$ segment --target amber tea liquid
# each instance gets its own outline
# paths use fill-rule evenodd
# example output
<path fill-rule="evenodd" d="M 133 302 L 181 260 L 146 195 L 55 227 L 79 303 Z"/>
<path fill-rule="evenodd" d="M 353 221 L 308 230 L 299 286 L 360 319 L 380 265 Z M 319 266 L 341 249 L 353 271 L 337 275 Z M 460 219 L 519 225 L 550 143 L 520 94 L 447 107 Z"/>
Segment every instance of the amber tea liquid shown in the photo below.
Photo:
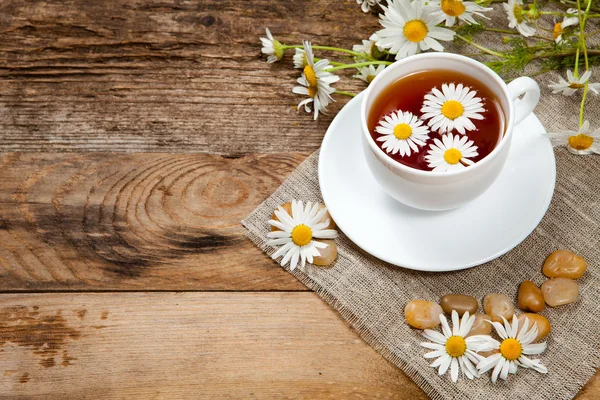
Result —
<path fill-rule="evenodd" d="M 486 111 L 482 114 L 485 118 L 481 120 L 471 119 L 477 129 L 465 132 L 478 148 L 478 156 L 471 158 L 475 162 L 479 161 L 491 153 L 503 137 L 505 130 L 505 118 L 498 99 L 487 87 L 472 77 L 450 70 L 428 70 L 411 74 L 399 79 L 384 89 L 375 100 L 368 116 L 368 127 L 371 135 L 378 147 L 382 148 L 383 142 L 375 140 L 382 135 L 374 131 L 380 120 L 386 115 L 399 110 L 409 111 L 418 117 L 422 115 L 420 110 L 424 100 L 424 96 L 435 87 L 441 90 L 441 84 L 460 83 L 477 92 L 477 97 L 481 98 Z M 431 171 L 425 157 L 434 138 L 441 138 L 441 134 L 432 131 L 424 147 L 419 147 L 420 151 L 416 153 L 412 152 L 410 156 L 391 155 L 382 149 L 389 157 L 401 163 L 414 168 Z M 461 135 L 457 131 L 453 130 L 452 135 Z"/>

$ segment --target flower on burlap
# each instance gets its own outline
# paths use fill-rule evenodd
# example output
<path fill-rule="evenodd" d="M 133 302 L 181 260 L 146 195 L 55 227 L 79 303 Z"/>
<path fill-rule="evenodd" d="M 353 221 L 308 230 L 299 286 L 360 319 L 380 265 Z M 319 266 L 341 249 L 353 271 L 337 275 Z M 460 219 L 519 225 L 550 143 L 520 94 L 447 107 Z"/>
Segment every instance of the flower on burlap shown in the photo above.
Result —
<path fill-rule="evenodd" d="M 302 201 L 293 200 L 291 204 L 291 215 L 280 205 L 274 213 L 277 219 L 269 220 L 269 224 L 278 229 L 267 234 L 269 240 L 266 244 L 272 246 L 280 246 L 272 256 L 273 260 L 282 257 L 280 264 L 284 266 L 289 263 L 292 271 L 299 265 L 303 269 L 307 261 L 313 264 L 313 258 L 321 255 L 319 249 L 326 249 L 328 245 L 314 239 L 333 239 L 337 237 L 337 231 L 333 229 L 327 229 L 330 223 L 329 219 L 323 220 L 328 210 L 317 203 L 307 202 L 305 206 Z"/>
<path fill-rule="evenodd" d="M 555 23 L 553 30 L 553 34 L 552 34 L 554 38 L 556 43 L 560 43 L 563 39 L 562 35 L 565 33 L 565 28 L 572 26 L 575 26 L 579 24 L 579 17 L 577 16 L 578 12 L 577 9 L 569 8 L 567 11 L 567 15 L 563 18 L 562 22 Z M 569 16 L 574 15 L 576 16 Z"/>
<path fill-rule="evenodd" d="M 561 93 L 566 96 L 571 96 L 579 90 L 584 88 L 586 83 L 588 83 L 590 79 L 592 75 L 592 71 L 590 70 L 585 71 L 581 76 L 577 77 L 574 74 L 571 70 L 567 70 L 567 81 L 562 77 L 559 78 L 559 82 L 549 84 L 549 89 L 553 89 L 553 94 Z M 600 83 L 589 83 L 587 88 L 598 95 L 600 88 Z"/>
<path fill-rule="evenodd" d="M 503 4 L 503 6 L 508 15 L 509 25 L 510 28 L 516 28 L 522 35 L 526 37 L 533 36 L 536 32 L 535 28 L 527 24 L 526 15 L 523 8 L 523 0 L 508 0 L 508 2 Z"/>
<path fill-rule="evenodd" d="M 508 374 L 516 374 L 519 366 L 524 368 L 531 369 L 541 373 L 548 373 L 547 369 L 538 359 L 531 359 L 526 355 L 536 355 L 542 353 L 547 347 L 547 343 L 533 343 L 538 333 L 537 325 L 535 323 L 529 330 L 529 319 L 525 318 L 520 330 L 517 315 L 513 315 L 512 321 L 512 325 L 503 317 L 504 325 L 498 322 L 488 321 L 492 323 L 502 341 L 500 342 L 490 337 L 487 340 L 487 345 L 482 345 L 479 347 L 481 351 L 486 351 L 499 350 L 499 352 L 491 355 L 478 363 L 477 368 L 481 374 L 493 369 L 491 380 L 495 383 L 498 377 L 503 380 L 507 380 Z"/>
<path fill-rule="evenodd" d="M 556 147 L 561 146 L 566 146 L 571 153 L 579 155 L 586 155 L 595 153 L 600 155 L 600 128 L 591 133 L 589 121 L 586 120 L 577 131 L 548 132 L 548 137 L 550 138 L 552 145 Z"/>
<path fill-rule="evenodd" d="M 444 375 L 450 368 L 452 381 L 457 382 L 460 370 L 468 379 L 479 378 L 480 375 L 475 366 L 485 358 L 477 353 L 482 345 L 489 347 L 488 342 L 493 339 L 487 335 L 475 335 L 467 337 L 475 321 L 475 316 L 470 316 L 467 311 L 460 320 L 457 312 L 453 310 L 451 316 L 453 325 L 451 330 L 446 317 L 441 313 L 439 317 L 443 334 L 433 330 L 428 329 L 424 330 L 423 335 L 434 343 L 426 342 L 419 343 L 421 346 L 432 350 L 434 350 L 424 355 L 425 358 L 436 358 L 431 366 L 438 369 L 439 375 Z"/>

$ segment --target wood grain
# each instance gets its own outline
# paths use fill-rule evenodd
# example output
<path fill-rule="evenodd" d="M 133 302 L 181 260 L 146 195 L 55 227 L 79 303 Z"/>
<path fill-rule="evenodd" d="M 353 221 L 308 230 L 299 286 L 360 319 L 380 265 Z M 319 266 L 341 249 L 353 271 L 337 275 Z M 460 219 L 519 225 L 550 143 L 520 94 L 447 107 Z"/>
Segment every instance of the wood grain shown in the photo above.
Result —
<path fill-rule="evenodd" d="M 307 290 L 298 281 L 266 256 L 245 237 L 240 221 L 281 184 L 282 180 L 305 158 L 307 154 L 263 155 L 228 158 L 217 155 L 128 154 L 89 154 L 9 153 L 0 157 L 0 290 Z"/>
<path fill-rule="evenodd" d="M 204 152 L 224 154 L 243 154 L 257 152 L 313 151 L 317 149 L 333 115 L 348 99 L 342 96 L 331 108 L 332 114 L 313 122 L 311 115 L 295 110 L 302 97 L 290 93 L 300 72 L 293 69 L 291 53 L 279 64 L 267 64 L 260 52 L 260 40 L 267 25 L 282 42 L 298 45 L 305 38 L 318 44 L 349 46 L 369 37 L 379 24 L 375 15 L 364 15 L 354 1 L 309 0 L 305 1 L 233 0 L 224 1 L 146 0 L 52 0 L 41 2 L 6 0 L 0 6 L 0 151 L 87 151 Z M 359 81 L 349 78 L 335 85 L 342 90 L 360 90 L 365 86 Z"/>
<path fill-rule="evenodd" d="M 386 361 L 354 333 L 337 314 L 312 293 L 132 293 L 114 294 L 80 294 L 1 295 L 0 303 L 0 398 L 122 399 L 275 398 L 373 398 L 418 400 L 427 398 L 400 370 Z M 53 349 L 54 354 L 39 354 L 40 345 Z"/>

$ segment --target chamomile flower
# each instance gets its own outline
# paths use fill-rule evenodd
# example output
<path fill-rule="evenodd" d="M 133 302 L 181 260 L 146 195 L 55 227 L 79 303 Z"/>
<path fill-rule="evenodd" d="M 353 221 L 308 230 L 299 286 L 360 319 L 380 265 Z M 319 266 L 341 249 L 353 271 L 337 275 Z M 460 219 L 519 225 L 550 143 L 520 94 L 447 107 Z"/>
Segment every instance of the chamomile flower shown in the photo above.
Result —
<path fill-rule="evenodd" d="M 364 57 L 357 57 L 356 56 L 357 60 L 378 59 L 382 56 L 382 52 L 384 49 L 376 45 L 376 42 L 380 39 L 374 32 L 368 40 L 362 40 L 362 44 L 353 45 L 352 51 L 364 54 Z"/>
<path fill-rule="evenodd" d="M 490 19 L 481 13 L 491 11 L 494 9 L 483 7 L 471 1 L 453 0 L 434 0 L 427 3 L 426 10 L 435 18 L 441 21 L 445 21 L 445 25 L 448 27 L 452 27 L 457 21 L 462 21 L 471 24 L 475 24 L 479 23 L 472 17 L 475 15 L 488 19 Z"/>
<path fill-rule="evenodd" d="M 263 54 L 268 55 L 267 62 L 272 63 L 279 61 L 283 56 L 284 51 L 283 46 L 280 42 L 275 39 L 268 28 L 266 28 L 266 32 L 267 38 L 260 38 L 263 46 L 261 50 Z"/>
<path fill-rule="evenodd" d="M 568 15 L 564 17 L 562 22 L 557 23 L 554 25 L 553 34 L 552 34 L 554 38 L 556 43 L 562 42 L 562 36 L 565 32 L 564 29 L 570 26 L 575 26 L 579 24 L 578 10 L 570 7 L 567 11 Z M 574 16 L 567 16 L 569 15 L 576 15 Z"/>
<path fill-rule="evenodd" d="M 370 65 L 360 68 L 358 74 L 354 75 L 354 77 L 360 79 L 364 81 L 368 84 L 381 72 L 385 69 L 385 65 L 380 64 L 375 67 L 374 65 Z"/>
<path fill-rule="evenodd" d="M 384 28 L 376 33 L 379 38 L 376 44 L 381 47 L 388 49 L 390 53 L 396 54 L 396 60 L 427 50 L 443 51 L 444 47 L 437 40 L 452 41 L 455 35 L 454 31 L 436 26 L 441 21 L 425 11 L 423 1 L 416 0 L 411 3 L 409 0 L 390 0 L 387 6 L 382 6 L 384 12 L 379 21 Z"/>
<path fill-rule="evenodd" d="M 301 48 L 296 48 L 295 51 L 295 55 L 294 53 L 293 60 L 294 68 L 303 69 L 306 67 L 307 63 L 306 52 Z"/>
<path fill-rule="evenodd" d="M 280 230 L 271 232 L 266 235 L 272 240 L 267 241 L 267 245 L 276 246 L 281 246 L 272 256 L 273 260 L 283 256 L 280 263 L 284 267 L 289 261 L 291 270 L 294 270 L 299 264 L 302 269 L 307 261 L 312 264 L 313 258 L 320 255 L 319 249 L 327 248 L 327 244 L 319 242 L 313 239 L 332 239 L 338 236 L 334 229 L 326 229 L 329 224 L 329 219 L 322 221 L 327 211 L 325 207 L 319 209 L 319 204 L 308 202 L 304 206 L 302 201 L 293 200 L 291 204 L 291 215 L 280 205 L 274 213 L 278 220 L 269 220 L 269 224 Z"/>
<path fill-rule="evenodd" d="M 547 368 L 536 359 L 530 359 L 525 355 L 534 355 L 542 353 L 546 348 L 546 343 L 532 343 L 536 337 L 538 330 L 535 324 L 529 329 L 529 321 L 526 317 L 522 327 L 519 331 L 519 323 L 516 315 L 513 314 L 512 325 L 504 318 L 504 326 L 500 323 L 491 321 L 502 341 L 500 342 L 488 337 L 489 346 L 485 350 L 499 350 L 499 352 L 488 357 L 478 363 L 477 368 L 481 374 L 486 372 L 493 368 L 491 380 L 495 383 L 498 377 L 503 380 L 507 378 L 509 373 L 516 374 L 519 366 L 532 369 L 541 373 L 548 373 Z"/>
<path fill-rule="evenodd" d="M 437 358 L 430 366 L 438 369 L 439 375 L 444 375 L 449 368 L 451 372 L 451 378 L 453 382 L 457 382 L 460 369 L 470 379 L 480 376 L 475 366 L 485 358 L 476 353 L 482 345 L 487 345 L 487 340 L 492 338 L 486 335 L 477 335 L 466 337 L 470 331 L 475 321 L 475 316 L 470 316 L 467 311 L 460 320 L 457 312 L 453 310 L 451 315 L 452 319 L 452 329 L 451 329 L 444 315 L 440 314 L 439 318 L 441 323 L 443 334 L 433 330 L 427 329 L 422 334 L 434 343 L 424 342 L 420 343 L 421 346 L 432 350 L 434 350 L 424 355 L 425 358 Z"/>
<path fill-rule="evenodd" d="M 482 98 L 476 97 L 477 92 L 462 84 L 455 85 L 453 82 L 449 84 L 442 84 L 441 89 L 433 88 L 431 92 L 425 95 L 423 106 L 420 111 L 424 113 L 421 118 L 427 120 L 429 125 L 433 131 L 438 131 L 441 133 L 450 132 L 455 129 L 462 134 L 466 134 L 466 130 L 474 130 L 477 128 L 471 120 L 474 119 L 480 120 L 484 119 L 482 112 L 486 112 L 483 106 Z"/>
<path fill-rule="evenodd" d="M 580 89 L 584 88 L 586 83 L 591 78 L 592 74 L 591 70 L 587 71 L 578 78 L 576 78 L 571 70 L 567 70 L 567 80 L 561 77 L 559 82 L 550 84 L 549 88 L 553 89 L 553 94 L 560 93 L 566 96 L 571 96 Z M 597 93 L 597 90 L 594 85 L 591 90 Z"/>
<path fill-rule="evenodd" d="M 590 133 L 590 125 L 587 119 L 577 131 L 549 132 L 548 135 L 553 146 L 566 146 L 569 151 L 574 154 L 581 155 L 594 154 L 592 153 L 600 154 L 600 128 Z"/>
<path fill-rule="evenodd" d="M 478 156 L 477 147 L 473 145 L 474 141 L 469 141 L 466 135 L 462 137 L 458 135 L 454 136 L 450 133 L 443 135 L 441 141 L 437 138 L 434 139 L 434 143 L 431 144 L 425 159 L 428 163 L 428 166 L 435 172 L 443 172 L 460 170 L 475 163 L 470 158 Z"/>
<path fill-rule="evenodd" d="M 297 105 L 299 110 L 303 105 L 306 112 L 311 112 L 310 103 L 313 103 L 314 109 L 314 119 L 317 119 L 319 112 L 326 113 L 326 107 L 334 100 L 330 95 L 336 91 L 330 85 L 338 81 L 341 78 L 325 70 L 331 67 L 328 59 L 322 59 L 315 63 L 312 49 L 310 43 L 305 41 L 303 44 L 307 63 L 303 70 L 302 76 L 297 81 L 300 85 L 293 88 L 292 92 L 298 94 L 307 95 L 310 97 L 302 101 Z"/>
<path fill-rule="evenodd" d="M 380 0 L 356 0 L 357 4 L 361 4 L 361 10 L 366 13 L 372 10 L 375 6 L 379 4 Z"/>
<path fill-rule="evenodd" d="M 375 140 L 383 142 L 382 146 L 383 150 L 390 154 L 394 154 L 398 153 L 402 156 L 410 156 L 413 150 L 416 154 L 420 150 L 418 146 L 424 147 L 429 136 L 429 128 L 416 116 L 409 112 L 404 112 L 400 110 L 384 116 L 376 128 L 376 132 L 382 135 Z"/>
<path fill-rule="evenodd" d="M 526 37 L 533 36 L 536 32 L 535 28 L 527 24 L 523 7 L 523 0 L 508 0 L 508 2 L 503 4 L 503 6 L 508 15 L 509 25 L 510 28 L 516 28 L 522 35 Z"/>

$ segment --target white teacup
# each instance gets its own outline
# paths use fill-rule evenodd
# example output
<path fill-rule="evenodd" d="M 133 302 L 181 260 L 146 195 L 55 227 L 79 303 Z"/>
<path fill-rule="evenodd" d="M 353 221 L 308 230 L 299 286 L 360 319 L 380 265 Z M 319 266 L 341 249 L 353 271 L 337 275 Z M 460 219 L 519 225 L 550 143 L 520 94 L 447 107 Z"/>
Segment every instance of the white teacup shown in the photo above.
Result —
<path fill-rule="evenodd" d="M 507 85 L 497 74 L 483 64 L 464 56 L 448 53 L 427 53 L 409 57 L 396 62 L 388 67 L 371 82 L 366 92 L 361 105 L 361 122 L 363 146 L 368 166 L 376 180 L 387 193 L 397 200 L 407 205 L 418 209 L 438 211 L 456 208 L 474 199 L 486 191 L 497 178 L 505 163 L 510 147 L 514 126 L 522 121 L 533 111 L 539 100 L 540 90 L 536 82 L 529 77 L 520 77 Z M 499 101 L 504 114 L 505 124 L 504 136 L 490 154 L 478 162 L 461 170 L 449 172 L 438 172 L 419 170 L 405 165 L 392 159 L 375 143 L 368 129 L 367 120 L 374 101 L 384 89 L 400 78 L 412 73 L 434 69 L 455 70 L 473 77 L 491 90 Z M 522 97 L 515 106 L 515 100 Z"/>

